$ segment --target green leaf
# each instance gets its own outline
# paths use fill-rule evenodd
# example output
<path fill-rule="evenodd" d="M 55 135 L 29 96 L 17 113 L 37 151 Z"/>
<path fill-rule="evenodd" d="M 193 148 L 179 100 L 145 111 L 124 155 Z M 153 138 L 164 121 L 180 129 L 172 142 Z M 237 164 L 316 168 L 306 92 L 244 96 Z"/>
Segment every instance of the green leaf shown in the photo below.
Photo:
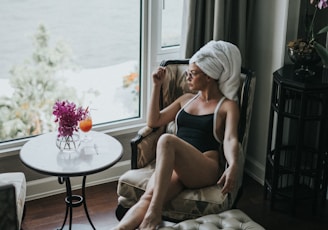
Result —
<path fill-rule="evenodd" d="M 314 44 L 314 46 L 318 54 L 321 58 L 324 65 L 328 65 L 328 49 L 327 49 L 322 45 L 319 43 L 315 41 Z"/>
<path fill-rule="evenodd" d="M 320 30 L 317 34 L 321 34 L 326 33 L 328 32 L 328 26 L 326 26 Z"/>

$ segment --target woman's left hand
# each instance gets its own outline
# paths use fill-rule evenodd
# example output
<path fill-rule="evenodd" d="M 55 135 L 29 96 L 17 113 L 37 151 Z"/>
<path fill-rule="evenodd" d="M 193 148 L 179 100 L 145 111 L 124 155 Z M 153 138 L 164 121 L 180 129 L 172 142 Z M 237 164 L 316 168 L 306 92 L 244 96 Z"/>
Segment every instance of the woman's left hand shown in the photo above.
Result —
<path fill-rule="evenodd" d="M 224 195 L 233 191 L 237 185 L 237 181 L 236 181 L 238 170 L 237 166 L 235 165 L 233 166 L 228 166 L 228 168 L 226 168 L 218 182 L 218 184 L 223 186 L 222 191 L 222 192 Z"/>

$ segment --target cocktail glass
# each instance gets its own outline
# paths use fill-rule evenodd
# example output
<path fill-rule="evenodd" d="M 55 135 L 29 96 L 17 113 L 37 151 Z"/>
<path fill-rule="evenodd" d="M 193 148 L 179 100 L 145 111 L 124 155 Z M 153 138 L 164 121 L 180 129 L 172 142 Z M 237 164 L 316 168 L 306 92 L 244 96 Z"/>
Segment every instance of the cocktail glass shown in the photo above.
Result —
<path fill-rule="evenodd" d="M 90 112 L 88 111 L 85 115 L 83 119 L 79 122 L 79 127 L 82 133 L 83 133 L 83 137 L 82 137 L 81 141 L 86 142 L 91 140 L 91 138 L 89 134 L 88 134 L 89 132 L 92 128 L 92 118 Z"/>

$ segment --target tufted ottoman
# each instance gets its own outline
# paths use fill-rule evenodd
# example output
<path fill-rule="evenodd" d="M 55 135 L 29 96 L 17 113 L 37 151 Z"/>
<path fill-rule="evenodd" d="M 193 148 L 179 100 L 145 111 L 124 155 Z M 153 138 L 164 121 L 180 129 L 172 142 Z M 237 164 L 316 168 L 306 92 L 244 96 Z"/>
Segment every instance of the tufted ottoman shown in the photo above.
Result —
<path fill-rule="evenodd" d="M 248 217 L 245 213 L 238 209 L 232 209 L 234 210 L 230 210 L 217 214 L 207 215 L 196 219 L 186 220 L 176 224 L 172 225 L 166 222 L 164 227 L 158 228 L 161 230 L 218 230 L 223 229 L 228 230 L 264 230 L 264 228 L 258 224 Z"/>

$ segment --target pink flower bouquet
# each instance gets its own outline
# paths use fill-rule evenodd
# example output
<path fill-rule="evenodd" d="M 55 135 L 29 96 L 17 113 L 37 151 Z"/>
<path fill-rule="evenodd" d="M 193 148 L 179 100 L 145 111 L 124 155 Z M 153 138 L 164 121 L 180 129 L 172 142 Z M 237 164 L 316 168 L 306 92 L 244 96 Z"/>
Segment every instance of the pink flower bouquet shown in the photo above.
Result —
<path fill-rule="evenodd" d="M 67 101 L 58 101 L 54 104 L 53 109 L 53 115 L 56 117 L 54 121 L 59 123 L 58 132 L 58 137 L 72 136 L 74 132 L 74 131 L 78 131 L 78 123 L 85 115 L 87 111 L 82 108 L 83 107 L 78 107 L 72 102 L 70 102 L 66 100 Z"/>

